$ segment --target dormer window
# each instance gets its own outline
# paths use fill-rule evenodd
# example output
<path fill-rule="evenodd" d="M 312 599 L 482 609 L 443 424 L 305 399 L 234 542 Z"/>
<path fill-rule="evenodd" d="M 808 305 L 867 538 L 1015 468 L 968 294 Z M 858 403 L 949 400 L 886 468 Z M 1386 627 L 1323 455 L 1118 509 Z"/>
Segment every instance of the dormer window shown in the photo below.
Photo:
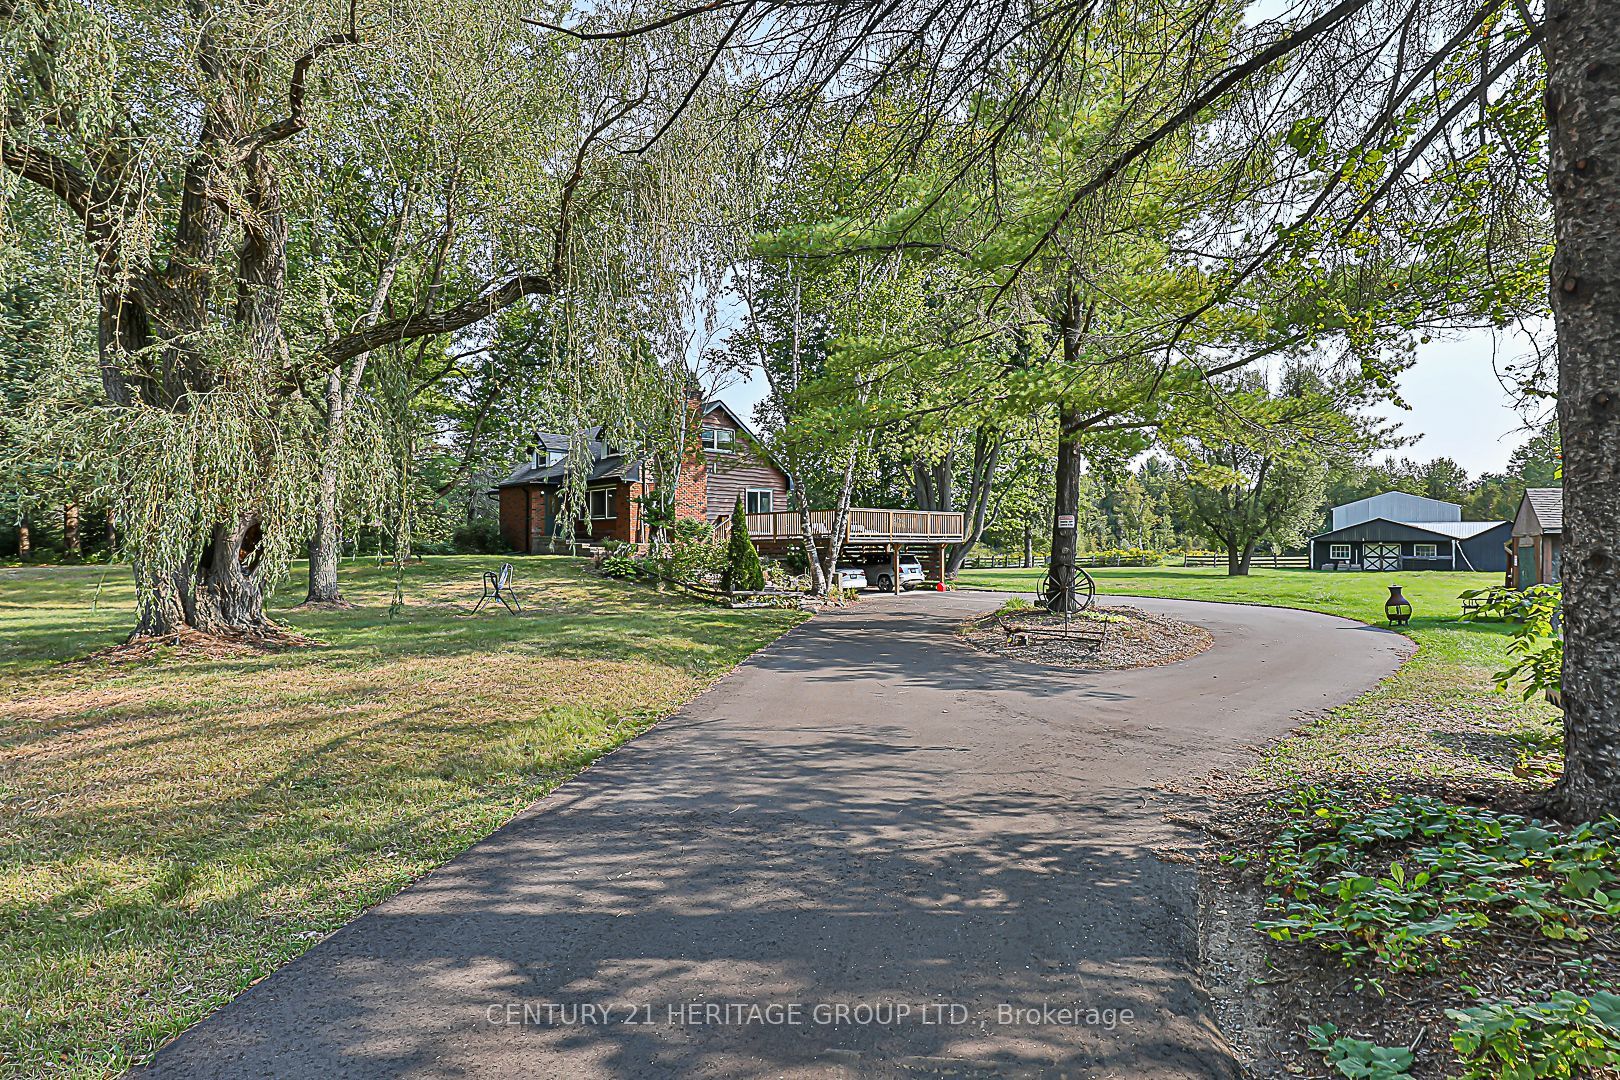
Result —
<path fill-rule="evenodd" d="M 705 451 L 730 454 L 736 452 L 735 441 L 735 431 L 731 429 L 718 427 L 703 427 L 701 434 L 702 444 Z"/>

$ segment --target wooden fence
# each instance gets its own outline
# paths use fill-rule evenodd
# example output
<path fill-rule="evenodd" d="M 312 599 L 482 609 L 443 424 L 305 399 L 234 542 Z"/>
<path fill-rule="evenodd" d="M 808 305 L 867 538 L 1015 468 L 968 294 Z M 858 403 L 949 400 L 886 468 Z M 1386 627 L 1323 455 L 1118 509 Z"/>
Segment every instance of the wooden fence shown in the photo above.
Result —
<path fill-rule="evenodd" d="M 1163 565 L 1194 567 L 1226 567 L 1225 554 L 1180 554 L 1172 552 L 1160 556 L 1080 555 L 1077 559 L 1077 566 L 1089 569 L 1104 567 L 1143 567 Z M 1021 568 L 1025 566 L 1022 553 L 1008 554 L 989 553 L 970 557 L 964 563 L 964 569 L 990 569 Z M 1309 557 L 1303 554 L 1288 554 L 1256 553 L 1251 560 L 1252 567 L 1302 569 L 1309 568 Z M 1045 569 L 1049 555 L 1037 553 L 1034 559 L 1034 568 Z"/>
<path fill-rule="evenodd" d="M 1278 554 L 1256 552 L 1251 559 L 1251 567 L 1282 569 L 1309 569 L 1309 556 L 1302 554 Z M 1227 556 L 1223 554 L 1189 554 L 1183 556 L 1182 566 L 1193 567 L 1219 567 L 1224 568 L 1227 564 Z"/>

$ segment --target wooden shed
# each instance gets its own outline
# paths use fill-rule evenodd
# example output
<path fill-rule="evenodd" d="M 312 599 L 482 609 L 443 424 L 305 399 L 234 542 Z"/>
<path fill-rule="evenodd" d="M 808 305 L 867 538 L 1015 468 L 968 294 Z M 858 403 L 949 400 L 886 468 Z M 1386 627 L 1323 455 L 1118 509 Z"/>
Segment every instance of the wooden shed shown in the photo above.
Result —
<path fill-rule="evenodd" d="M 1562 535 L 1562 488 L 1557 488 L 1528 489 L 1522 499 L 1513 524 L 1506 581 L 1507 587 L 1523 589 L 1534 585 L 1560 582 L 1561 576 Z"/>

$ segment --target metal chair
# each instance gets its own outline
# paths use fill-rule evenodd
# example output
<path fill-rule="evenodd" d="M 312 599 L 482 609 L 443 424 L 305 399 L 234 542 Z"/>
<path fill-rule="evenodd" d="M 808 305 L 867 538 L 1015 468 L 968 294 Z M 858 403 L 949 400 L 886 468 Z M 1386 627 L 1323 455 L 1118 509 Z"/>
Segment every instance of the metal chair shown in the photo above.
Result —
<path fill-rule="evenodd" d="M 499 572 L 485 571 L 482 579 L 483 593 L 475 607 L 473 613 L 477 613 L 486 601 L 492 598 L 497 600 L 511 613 L 521 613 L 521 603 L 511 587 L 512 567 L 510 563 L 503 563 Z"/>

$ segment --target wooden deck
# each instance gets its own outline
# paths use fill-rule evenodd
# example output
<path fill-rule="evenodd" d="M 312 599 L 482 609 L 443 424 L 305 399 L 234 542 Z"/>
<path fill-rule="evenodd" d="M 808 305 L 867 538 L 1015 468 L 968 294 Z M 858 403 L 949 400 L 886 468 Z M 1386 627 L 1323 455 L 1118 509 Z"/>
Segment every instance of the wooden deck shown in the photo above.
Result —
<path fill-rule="evenodd" d="M 965 515 L 960 512 L 945 512 L 850 508 L 844 536 L 845 545 L 949 544 L 962 542 L 965 534 Z M 750 535 L 756 542 L 798 542 L 802 536 L 801 514 L 797 511 L 747 515 L 747 524 Z M 830 537 L 836 516 L 835 511 L 810 511 L 810 528 L 816 538 Z"/>

